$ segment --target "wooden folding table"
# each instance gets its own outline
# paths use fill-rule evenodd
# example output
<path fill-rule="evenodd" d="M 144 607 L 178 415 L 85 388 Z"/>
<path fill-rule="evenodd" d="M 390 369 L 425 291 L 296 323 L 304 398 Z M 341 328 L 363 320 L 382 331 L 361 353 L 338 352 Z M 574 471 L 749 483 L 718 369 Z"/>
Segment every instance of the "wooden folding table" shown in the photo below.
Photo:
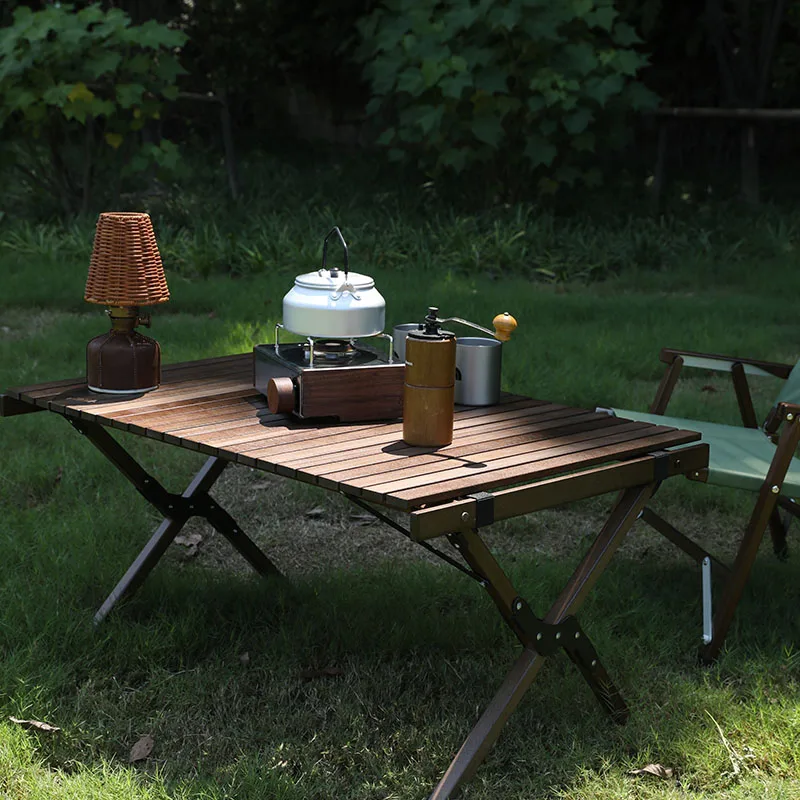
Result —
<path fill-rule="evenodd" d="M 453 444 L 437 449 L 408 446 L 402 442 L 402 422 L 350 424 L 310 423 L 270 413 L 263 397 L 252 388 L 252 355 L 244 354 L 166 366 L 160 389 L 134 398 L 92 394 L 82 378 L 7 390 L 0 398 L 0 416 L 47 410 L 61 415 L 98 448 L 165 519 L 94 617 L 100 623 L 119 599 L 138 588 L 190 516 L 205 517 L 262 575 L 278 574 L 277 568 L 208 492 L 229 461 L 335 490 L 477 581 L 487 592 L 522 646 L 521 653 L 430 797 L 439 800 L 452 796 L 478 767 L 547 658 L 562 648 L 580 671 L 604 708 L 620 723 L 628 717 L 628 709 L 574 615 L 658 485 L 676 474 L 703 480 L 709 452 L 697 433 L 623 419 L 521 396 L 504 395 L 498 406 L 456 409 Z M 485 544 L 480 531 L 491 522 L 610 492 L 619 493 L 605 524 L 545 617 L 539 618 L 515 588 Z M 182 494 L 170 493 L 131 457 L 108 429 L 116 429 L 208 454 L 209 458 Z M 448 555 L 430 542 L 443 536 L 457 552 Z M 407 513 L 408 528 L 378 508 Z"/>

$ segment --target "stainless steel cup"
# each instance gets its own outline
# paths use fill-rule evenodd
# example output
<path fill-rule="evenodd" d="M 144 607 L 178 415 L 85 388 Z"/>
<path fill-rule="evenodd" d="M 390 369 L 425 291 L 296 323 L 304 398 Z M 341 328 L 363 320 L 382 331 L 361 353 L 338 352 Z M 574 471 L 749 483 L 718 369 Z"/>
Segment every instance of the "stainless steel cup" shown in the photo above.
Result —
<path fill-rule="evenodd" d="M 500 394 L 502 350 L 502 343 L 496 339 L 481 337 L 458 337 L 456 351 L 455 403 L 472 406 L 488 406 L 498 402 Z"/>
<path fill-rule="evenodd" d="M 396 362 L 405 362 L 405 357 L 406 337 L 409 331 L 415 330 L 419 330 L 420 326 L 418 323 L 405 323 L 396 326 L 392 329 L 393 351 L 393 357 Z"/>

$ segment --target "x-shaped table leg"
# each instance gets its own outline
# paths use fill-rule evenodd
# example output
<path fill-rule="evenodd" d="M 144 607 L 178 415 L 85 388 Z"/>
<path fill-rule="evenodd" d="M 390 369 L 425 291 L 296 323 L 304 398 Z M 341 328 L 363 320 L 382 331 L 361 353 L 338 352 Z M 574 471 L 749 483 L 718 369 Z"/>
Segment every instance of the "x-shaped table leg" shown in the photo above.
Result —
<path fill-rule="evenodd" d="M 428 800 L 444 800 L 456 794 L 460 786 L 471 777 L 497 739 L 503 727 L 533 682 L 548 655 L 563 648 L 579 669 L 597 697 L 615 721 L 624 722 L 628 716 L 627 706 L 600 662 L 594 649 L 571 614 L 578 609 L 604 570 L 655 489 L 655 483 L 622 491 L 605 525 L 543 620 L 536 617 L 515 589 L 475 530 L 454 534 L 450 538 L 474 572 L 482 577 L 486 588 L 506 621 L 522 643 L 523 650 L 492 700 L 463 744 Z"/>
<path fill-rule="evenodd" d="M 119 600 L 135 591 L 153 569 L 190 517 L 199 516 L 204 518 L 262 575 L 282 575 L 275 566 L 250 538 L 243 533 L 235 521 L 208 493 L 210 489 L 225 468 L 227 462 L 215 457 L 209 457 L 181 495 L 170 493 L 138 464 L 134 458 L 100 425 L 80 420 L 70 420 L 74 427 L 91 441 L 156 509 L 163 515 L 164 519 L 143 549 L 96 613 L 94 619 L 95 624 L 102 622 Z"/>

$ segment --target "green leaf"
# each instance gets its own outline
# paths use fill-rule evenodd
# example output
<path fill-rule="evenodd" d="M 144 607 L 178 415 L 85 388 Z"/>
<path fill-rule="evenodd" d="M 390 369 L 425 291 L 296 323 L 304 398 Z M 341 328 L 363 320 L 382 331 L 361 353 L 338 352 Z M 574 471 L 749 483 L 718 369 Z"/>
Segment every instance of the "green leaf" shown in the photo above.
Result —
<path fill-rule="evenodd" d="M 402 71 L 397 80 L 397 91 L 402 92 L 406 92 L 414 96 L 420 95 L 425 89 L 425 83 L 420 69 L 416 67 L 409 67 Z"/>
<path fill-rule="evenodd" d="M 385 146 L 391 144 L 395 140 L 396 134 L 396 130 L 393 126 L 384 131 L 377 137 L 376 142 L 378 145 Z"/>
<path fill-rule="evenodd" d="M 42 99 L 49 105 L 63 108 L 69 101 L 69 96 L 75 86 L 72 84 L 60 83 L 46 89 L 42 95 Z"/>
<path fill-rule="evenodd" d="M 158 78 L 167 83 L 174 83 L 178 76 L 187 73 L 175 56 L 163 53 L 158 55 L 154 62 L 154 72 Z"/>
<path fill-rule="evenodd" d="M 470 127 L 473 134 L 478 140 L 487 144 L 494 148 L 498 146 L 504 134 L 501 119 L 495 115 L 483 114 L 473 119 Z"/>
<path fill-rule="evenodd" d="M 493 28 L 502 28 L 510 31 L 516 26 L 520 19 L 520 10 L 516 5 L 504 6 L 495 5 L 486 17 Z"/>
<path fill-rule="evenodd" d="M 448 148 L 440 155 L 438 163 L 443 166 L 450 167 L 457 173 L 462 172 L 467 162 L 469 150 L 461 148 Z"/>
<path fill-rule="evenodd" d="M 443 106 L 440 105 L 436 106 L 420 106 L 417 123 L 424 133 L 428 134 L 440 125 L 444 111 Z"/>
<path fill-rule="evenodd" d="M 183 32 L 168 27 L 151 19 L 138 26 L 138 39 L 140 43 L 154 49 L 179 47 L 184 43 L 187 37 Z"/>
<path fill-rule="evenodd" d="M 420 70 L 424 82 L 425 88 L 430 88 L 436 85 L 441 77 L 446 73 L 447 67 L 441 63 L 430 59 L 423 59 Z"/>
<path fill-rule="evenodd" d="M 393 17 L 387 15 L 380 23 L 375 39 L 377 51 L 387 51 L 392 50 L 398 46 L 406 34 L 410 32 L 410 22 L 406 17 L 402 16 Z"/>
<path fill-rule="evenodd" d="M 145 89 L 143 85 L 134 83 L 130 84 L 121 83 L 116 85 L 115 90 L 117 101 L 122 108 L 129 108 L 140 103 Z"/>
<path fill-rule="evenodd" d="M 582 133 L 593 119 L 593 114 L 587 108 L 581 108 L 568 115 L 563 118 L 563 124 L 566 131 L 572 135 L 576 135 Z"/>
<path fill-rule="evenodd" d="M 122 60 L 122 53 L 106 50 L 94 54 L 91 58 L 84 60 L 84 66 L 89 75 L 94 78 L 97 78 L 104 74 L 113 73 L 117 68 Z"/>
<path fill-rule="evenodd" d="M 95 118 L 104 117 L 109 117 L 115 114 L 116 110 L 116 105 L 109 100 L 96 97 L 89 103 L 89 111 Z"/>
<path fill-rule="evenodd" d="M 456 8 L 445 13 L 442 19 L 446 29 L 451 34 L 457 34 L 464 29 L 468 28 L 476 22 L 480 14 L 480 10 L 477 6 L 463 5 L 459 8 Z"/>
<path fill-rule="evenodd" d="M 616 10 L 611 6 L 597 8 L 585 16 L 586 23 L 591 27 L 599 27 L 606 31 L 610 32 L 617 16 Z"/>
<path fill-rule="evenodd" d="M 609 98 L 620 93 L 624 85 L 624 80 L 618 73 L 600 78 L 589 79 L 584 88 L 584 94 L 598 103 L 601 107 L 606 105 Z"/>
<path fill-rule="evenodd" d="M 569 70 L 583 76 L 587 75 L 597 68 L 598 64 L 598 59 L 594 47 L 588 42 L 580 42 L 572 44 L 568 44 L 563 47 L 563 54 L 566 61 L 566 65 Z"/>
<path fill-rule="evenodd" d="M 525 157 L 533 168 L 540 166 L 550 166 L 557 155 L 557 148 L 549 142 L 543 137 L 538 134 L 531 134 L 528 138 L 524 153 Z"/>
<path fill-rule="evenodd" d="M 177 86 L 173 85 L 171 86 L 167 86 L 162 89 L 161 94 L 165 99 L 172 101 L 176 100 L 179 94 L 179 90 Z"/>
<path fill-rule="evenodd" d="M 465 58 L 459 55 L 453 55 L 450 60 L 450 65 L 453 70 L 458 73 L 462 73 L 467 70 L 468 64 Z"/>
<path fill-rule="evenodd" d="M 457 75 L 445 77 L 439 83 L 439 89 L 444 97 L 448 98 L 457 99 L 461 98 L 464 89 L 472 88 L 472 79 L 470 75 L 466 73 L 462 73 Z"/>
<path fill-rule="evenodd" d="M 531 112 L 535 113 L 543 109 L 546 104 L 544 98 L 540 95 L 536 95 L 529 98 L 526 103 L 528 108 Z"/>
<path fill-rule="evenodd" d="M 614 60 L 614 66 L 617 71 L 622 74 L 631 76 L 635 76 L 639 69 L 647 63 L 644 57 L 632 50 L 617 50 Z"/>
<path fill-rule="evenodd" d="M 508 75 L 507 71 L 499 67 L 489 67 L 480 71 L 475 78 L 475 85 L 476 89 L 492 94 L 508 92 Z"/>
<path fill-rule="evenodd" d="M 638 35 L 633 27 L 624 22 L 618 22 L 614 27 L 612 37 L 614 42 L 619 45 L 625 47 L 641 43 L 642 39 Z"/>
<path fill-rule="evenodd" d="M 659 96 L 639 82 L 631 82 L 625 88 L 625 97 L 631 108 L 638 111 L 647 110 L 651 110 L 657 107 L 659 103 Z"/>
<path fill-rule="evenodd" d="M 19 87 L 12 86 L 4 95 L 2 99 L 2 104 L 12 109 L 19 110 L 24 109 L 37 101 L 37 95 L 30 91 Z"/>

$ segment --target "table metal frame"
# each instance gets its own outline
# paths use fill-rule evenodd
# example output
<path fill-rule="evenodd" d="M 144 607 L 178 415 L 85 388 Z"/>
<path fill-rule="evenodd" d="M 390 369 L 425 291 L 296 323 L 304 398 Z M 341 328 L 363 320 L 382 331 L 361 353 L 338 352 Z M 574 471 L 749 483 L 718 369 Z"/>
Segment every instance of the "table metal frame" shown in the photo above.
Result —
<path fill-rule="evenodd" d="M 489 474 L 465 478 L 458 466 L 429 459 L 434 450 L 396 445 L 398 423 L 319 428 L 319 441 L 337 441 L 338 432 L 358 431 L 377 444 L 363 448 L 364 460 L 382 464 L 391 454 L 422 466 L 394 472 L 399 491 L 384 491 L 385 477 L 346 480 L 325 461 L 327 449 L 316 444 L 314 428 L 271 415 L 243 379 L 244 356 L 188 363 L 165 369 L 165 376 L 175 376 L 172 402 L 154 403 L 155 393 L 138 408 L 134 400 L 121 413 L 114 403 L 107 410 L 75 380 L 11 390 L 0 396 L 0 417 L 47 409 L 65 416 L 77 431 L 88 439 L 164 518 L 148 542 L 94 616 L 99 624 L 119 601 L 140 586 L 190 517 L 201 516 L 226 538 L 262 576 L 280 576 L 278 569 L 209 493 L 230 460 L 270 468 L 338 491 L 368 512 L 469 575 L 483 586 L 523 649 L 429 798 L 439 800 L 454 796 L 480 765 L 547 658 L 563 650 L 576 666 L 611 719 L 622 724 L 630 716 L 627 706 L 575 615 L 660 483 L 675 474 L 702 481 L 708 458 L 708 446 L 696 443 L 698 434 L 622 420 L 522 398 L 504 397 L 509 412 L 461 410 L 474 444 Z M 481 530 L 495 521 L 610 492 L 619 492 L 607 520 L 545 617 L 538 617 L 502 569 L 482 537 Z M 105 427 L 109 425 L 209 453 L 208 459 L 181 494 L 170 493 L 134 459 Z M 244 438 L 249 449 L 239 453 L 205 439 L 170 433 L 165 424 L 154 427 L 153 418 L 174 420 L 175 402 L 203 417 L 204 410 L 223 422 L 199 427 L 213 435 L 240 420 L 221 409 L 247 403 L 251 409 L 242 418 L 267 429 L 265 441 Z M 305 440 L 315 457 L 306 459 L 281 446 L 289 456 L 260 463 L 258 453 L 269 452 L 268 442 L 289 442 Z M 407 529 L 375 505 L 407 511 L 410 525 Z M 429 543 L 435 537 L 445 537 L 457 552 L 454 558 Z M 498 438 L 481 445 L 479 433 L 496 428 Z M 353 476 L 369 471 L 369 465 L 351 469 Z M 430 481 L 417 479 L 430 470 Z M 195 372 L 204 376 L 198 388 Z M 536 465 L 543 451 L 548 457 Z"/>

